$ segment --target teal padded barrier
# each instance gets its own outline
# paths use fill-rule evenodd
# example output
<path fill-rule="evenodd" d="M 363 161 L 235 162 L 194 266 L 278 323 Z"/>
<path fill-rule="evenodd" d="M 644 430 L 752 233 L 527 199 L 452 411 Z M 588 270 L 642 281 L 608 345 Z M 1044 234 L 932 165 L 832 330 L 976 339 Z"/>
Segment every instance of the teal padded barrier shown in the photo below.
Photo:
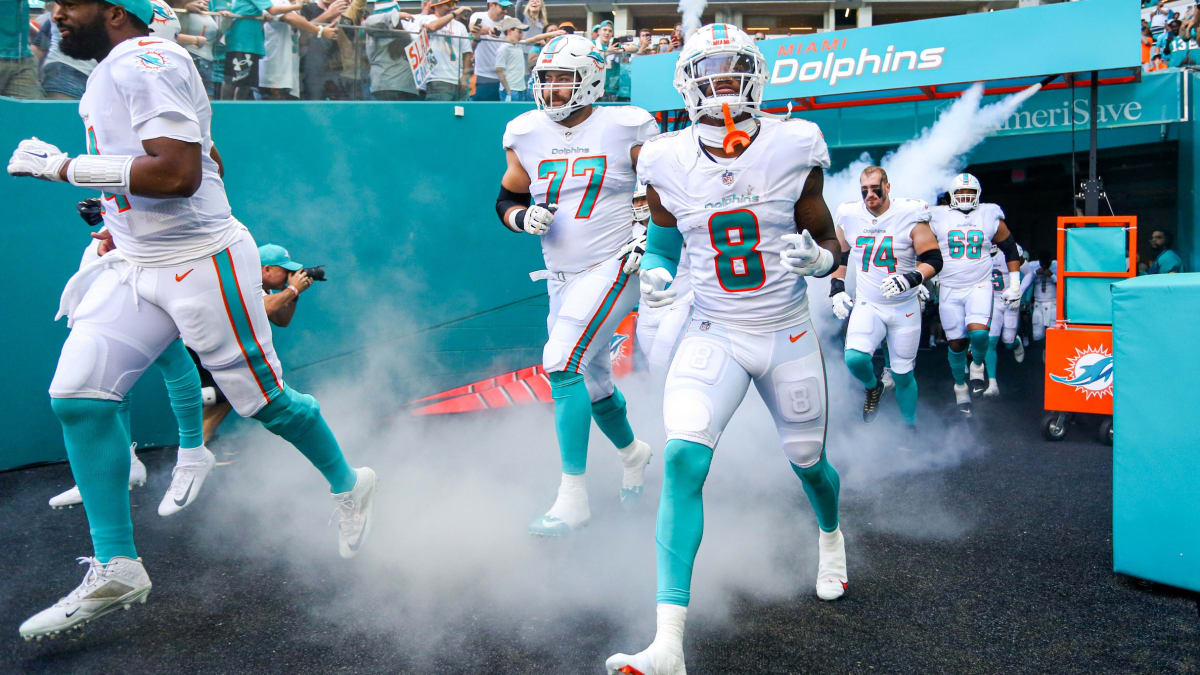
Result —
<path fill-rule="evenodd" d="M 1124 228 L 1112 227 L 1074 227 L 1066 231 L 1066 270 L 1080 272 L 1123 272 L 1128 269 L 1127 250 L 1128 235 Z M 1102 278 L 1067 278 L 1065 287 L 1066 305 L 1066 320 L 1071 323 L 1112 324 L 1111 299 L 1109 288 L 1113 280 Z"/>
<path fill-rule="evenodd" d="M 1200 329 L 1200 274 L 1174 274 L 1132 278 L 1112 285 L 1114 356 L 1113 541 L 1114 571 L 1200 592 L 1200 438 L 1195 423 L 1197 365 L 1194 355 Z"/>

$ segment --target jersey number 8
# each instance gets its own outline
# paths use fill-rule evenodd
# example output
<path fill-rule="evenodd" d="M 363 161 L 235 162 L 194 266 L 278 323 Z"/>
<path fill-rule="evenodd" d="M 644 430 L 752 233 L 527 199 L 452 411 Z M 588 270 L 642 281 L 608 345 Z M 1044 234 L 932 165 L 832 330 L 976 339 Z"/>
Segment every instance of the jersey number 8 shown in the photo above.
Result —
<path fill-rule="evenodd" d="M 718 280 L 724 290 L 731 292 L 742 292 L 755 290 L 764 286 L 766 275 L 764 261 L 757 247 L 761 240 L 757 219 L 753 212 L 744 210 L 716 213 L 711 216 L 709 222 L 710 240 L 717 253 L 714 260 Z"/>

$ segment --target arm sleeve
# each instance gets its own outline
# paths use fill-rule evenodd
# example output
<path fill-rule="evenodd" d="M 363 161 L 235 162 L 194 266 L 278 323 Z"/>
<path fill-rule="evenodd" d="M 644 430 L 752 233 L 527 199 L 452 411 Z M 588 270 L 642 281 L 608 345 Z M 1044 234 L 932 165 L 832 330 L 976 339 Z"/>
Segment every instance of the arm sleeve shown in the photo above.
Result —
<path fill-rule="evenodd" d="M 201 143 L 203 138 L 199 124 L 193 120 L 173 112 L 167 112 L 149 119 L 134 127 L 134 131 L 141 141 L 163 137 L 193 143 Z"/>
<path fill-rule="evenodd" d="M 671 275 L 675 276 L 681 254 L 683 242 L 682 234 L 677 228 L 657 226 L 651 219 L 647 227 L 647 247 L 641 263 L 642 269 L 649 269 L 659 267 L 666 269 Z"/>

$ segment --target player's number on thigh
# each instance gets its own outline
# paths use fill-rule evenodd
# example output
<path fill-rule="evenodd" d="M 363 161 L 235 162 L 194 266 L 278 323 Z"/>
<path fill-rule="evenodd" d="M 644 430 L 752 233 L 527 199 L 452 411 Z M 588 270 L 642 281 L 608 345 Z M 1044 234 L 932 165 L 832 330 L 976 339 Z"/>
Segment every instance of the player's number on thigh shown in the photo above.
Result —
<path fill-rule="evenodd" d="M 992 272 L 992 286 L 994 291 L 999 292 L 1005 290 L 1005 286 L 1003 274 L 999 270 L 993 269 Z"/>
<path fill-rule="evenodd" d="M 965 232 L 958 230 L 953 230 L 947 233 L 948 248 L 951 258 L 981 259 L 985 236 L 981 230 L 972 230 Z"/>
<path fill-rule="evenodd" d="M 876 246 L 876 238 L 872 236 L 861 236 L 856 239 L 855 247 L 864 249 L 862 257 L 862 272 L 868 272 L 872 261 L 876 267 L 887 269 L 890 274 L 896 271 L 896 259 L 893 248 L 893 236 L 883 236 Z"/>
<path fill-rule="evenodd" d="M 818 418 L 822 413 L 822 408 L 819 391 L 820 384 L 816 378 L 808 377 L 795 382 L 781 383 L 777 389 L 780 400 L 781 415 L 787 421 L 793 423 L 806 423 Z"/>
<path fill-rule="evenodd" d="M 759 289 L 765 282 L 765 267 L 762 255 L 756 248 L 761 243 L 757 217 L 749 209 L 715 213 L 710 217 L 709 224 L 711 241 L 717 253 L 714 260 L 719 283 L 727 292 L 741 292 Z"/>
<path fill-rule="evenodd" d="M 570 165 L 570 176 L 575 177 L 587 177 L 588 181 L 583 197 L 576 211 L 576 218 L 585 219 L 591 216 L 603 182 L 607 166 L 606 156 L 577 157 Z M 568 159 L 555 159 L 541 161 L 538 166 L 538 179 L 550 179 L 547 191 L 546 203 L 559 204 L 562 185 L 568 173 Z"/>

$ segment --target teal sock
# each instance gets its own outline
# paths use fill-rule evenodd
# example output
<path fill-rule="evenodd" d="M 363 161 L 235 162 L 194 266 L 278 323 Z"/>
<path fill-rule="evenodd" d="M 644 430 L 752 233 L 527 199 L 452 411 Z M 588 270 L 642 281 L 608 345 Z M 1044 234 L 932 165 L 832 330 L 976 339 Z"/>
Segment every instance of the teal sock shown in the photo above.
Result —
<path fill-rule="evenodd" d="M 915 419 L 918 396 L 918 388 L 913 371 L 905 373 L 892 373 L 895 384 L 895 393 L 901 414 L 905 422 L 910 425 L 915 424 Z"/>
<path fill-rule="evenodd" d="M 177 421 L 179 437 L 179 448 L 184 449 L 198 448 L 202 445 L 203 409 L 200 378 L 198 372 L 181 339 L 176 339 L 163 352 L 154 363 L 162 372 L 169 397 L 171 407 Z"/>
<path fill-rule="evenodd" d="M 966 350 L 958 351 L 948 347 L 947 356 L 955 385 L 963 385 L 966 381 L 966 367 L 967 363 Z"/>
<path fill-rule="evenodd" d="M 1019 337 L 1013 339 L 1013 341 L 1003 343 L 1006 348 L 1010 350 L 1014 350 L 1017 344 L 1020 339 Z"/>
<path fill-rule="evenodd" d="M 982 365 L 985 360 L 989 344 L 990 337 L 988 330 L 973 330 L 968 333 L 972 355 L 972 361 L 977 365 Z"/>
<path fill-rule="evenodd" d="M 839 524 L 838 503 L 840 488 L 840 479 L 836 471 L 828 461 L 823 452 L 820 460 L 811 467 L 803 468 L 791 463 L 792 469 L 801 480 L 805 492 L 814 510 L 819 527 L 826 532 L 833 532 Z"/>
<path fill-rule="evenodd" d="M 320 406 L 314 397 L 297 392 L 285 385 L 282 392 L 253 416 L 270 431 L 290 442 L 320 471 L 330 484 L 332 493 L 342 493 L 350 491 L 356 483 L 357 475 L 347 462 L 336 439 L 320 412 Z"/>
<path fill-rule="evenodd" d="M 985 355 L 985 362 L 988 378 L 995 378 L 997 359 L 997 345 L 999 341 L 999 336 L 989 337 L 988 346 Z"/>
<path fill-rule="evenodd" d="M 621 392 L 614 388 L 613 395 L 592 403 L 591 408 L 591 414 L 600 429 L 616 448 L 621 449 L 629 446 L 634 442 L 635 436 L 628 420 L 626 401 Z"/>
<path fill-rule="evenodd" d="M 687 606 L 690 599 L 690 587 L 694 561 L 702 538 L 704 518 L 703 514 L 702 491 L 713 456 L 712 448 L 690 441 L 674 439 L 668 441 L 664 452 L 665 473 L 657 519 L 656 539 L 657 561 L 657 602 Z"/>
<path fill-rule="evenodd" d="M 854 349 L 846 349 L 844 356 L 846 364 L 851 373 L 868 389 L 872 389 L 876 386 L 877 382 L 871 355 Z"/>
<path fill-rule="evenodd" d="M 64 440 L 71 469 L 82 498 L 91 533 L 95 558 L 107 563 L 114 556 L 137 558 L 133 537 L 128 484 L 130 468 L 129 443 L 119 415 L 120 402 L 85 398 L 51 398 L 51 407 L 62 424 Z"/>
<path fill-rule="evenodd" d="M 118 419 L 121 424 L 125 434 L 127 447 L 132 443 L 131 434 L 131 395 L 127 393 L 118 405 L 117 409 Z"/>
<path fill-rule="evenodd" d="M 582 374 L 561 372 L 548 373 L 555 407 L 555 426 L 560 449 L 562 472 L 571 475 L 581 475 L 585 473 L 592 411 L 590 399 Z"/>

